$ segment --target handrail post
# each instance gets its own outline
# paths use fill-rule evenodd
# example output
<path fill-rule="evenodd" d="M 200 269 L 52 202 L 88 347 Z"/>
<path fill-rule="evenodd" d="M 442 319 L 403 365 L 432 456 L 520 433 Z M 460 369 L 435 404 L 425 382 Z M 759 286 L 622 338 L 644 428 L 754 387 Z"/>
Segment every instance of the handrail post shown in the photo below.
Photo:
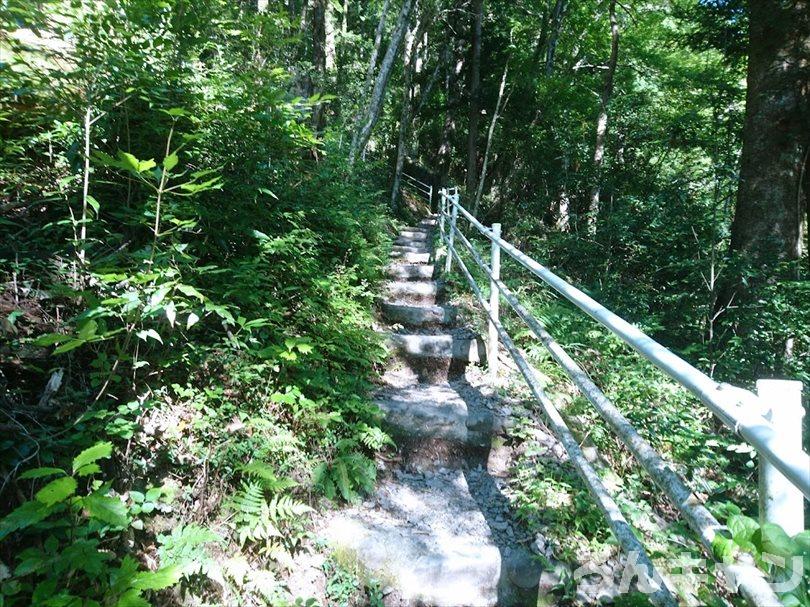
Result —
<path fill-rule="evenodd" d="M 450 225 L 448 241 L 448 248 L 445 263 L 445 274 L 447 274 L 451 271 L 452 263 L 452 258 L 456 226 L 458 213 L 458 204 L 459 198 L 458 189 L 456 186 L 454 193 L 449 196 L 449 202 L 452 208 L 450 219 Z"/>
<path fill-rule="evenodd" d="M 788 535 L 792 536 L 804 530 L 804 497 L 802 491 L 796 487 L 764 457 L 759 456 L 759 515 L 761 523 L 774 523 L 782 527 Z M 763 416 L 771 422 L 780 439 L 795 449 L 802 450 L 802 425 L 804 414 L 802 402 L 802 383 L 798 381 L 782 380 L 757 380 L 757 392 L 764 405 Z"/>
<path fill-rule="evenodd" d="M 447 192 L 446 188 L 441 188 L 439 191 L 439 201 L 438 205 L 439 209 L 439 229 L 442 240 L 444 243 L 445 233 L 445 206 L 446 202 Z"/>
<path fill-rule="evenodd" d="M 500 295 L 497 282 L 500 278 L 500 247 L 493 238 L 491 245 L 491 261 L 490 266 L 491 272 L 489 306 L 490 308 L 490 317 L 488 329 L 488 346 L 487 359 L 491 383 L 494 384 L 497 378 L 499 363 L 498 358 L 498 334 L 497 327 L 495 323 L 499 322 L 499 311 Z M 501 233 L 501 223 L 495 223 L 490 227 L 494 236 L 500 237 Z"/>
<path fill-rule="evenodd" d="M 428 199 L 429 207 L 430 212 L 432 212 L 433 206 L 432 208 L 433 196 L 434 186 L 431 184 L 429 187 Z"/>

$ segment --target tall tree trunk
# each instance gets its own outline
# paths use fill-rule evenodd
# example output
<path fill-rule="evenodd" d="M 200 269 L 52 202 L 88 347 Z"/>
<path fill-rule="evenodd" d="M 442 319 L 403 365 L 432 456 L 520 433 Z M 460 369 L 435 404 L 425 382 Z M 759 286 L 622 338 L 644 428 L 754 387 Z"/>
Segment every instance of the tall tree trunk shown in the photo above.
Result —
<path fill-rule="evenodd" d="M 371 96 L 368 107 L 362 118 L 349 154 L 349 163 L 352 167 L 356 161 L 358 155 L 363 153 L 369 140 L 374 127 L 378 120 L 383 103 L 387 86 L 397 54 L 409 22 L 414 0 L 404 0 L 399 16 L 385 55 L 382 61 Z"/>
<path fill-rule="evenodd" d="M 312 6 L 312 62 L 314 66 L 315 80 L 313 84 L 313 94 L 315 88 L 322 89 L 326 79 L 327 61 L 327 30 L 326 25 L 329 0 L 315 0 Z M 319 103 L 313 108 L 312 127 L 317 132 L 322 131 L 324 126 L 324 111 L 323 104 Z"/>
<path fill-rule="evenodd" d="M 500 114 L 505 107 L 508 100 L 501 106 L 504 96 L 508 72 L 508 61 L 505 66 L 501 80 L 498 96 L 488 131 L 482 167 L 475 194 L 473 209 L 473 215 L 477 217 L 482 196 L 487 173 L 489 157 L 496 124 Z"/>
<path fill-rule="evenodd" d="M 358 133 L 360 120 L 366 107 L 368 98 L 372 89 L 382 42 L 388 11 L 392 0 L 385 0 L 378 21 L 372 51 L 370 55 L 363 86 L 355 119 L 353 139 L 352 145 L 356 145 L 356 138 Z"/>
<path fill-rule="evenodd" d="M 562 166 L 562 181 L 559 187 L 557 197 L 555 219 L 555 226 L 557 230 L 565 232 L 569 230 L 570 224 L 571 202 L 568 186 L 568 178 L 570 162 L 567 150 L 563 151 Z"/>
<path fill-rule="evenodd" d="M 469 93 L 470 97 L 467 154 L 467 168 L 465 189 L 468 197 L 474 196 L 476 187 L 480 109 L 480 78 L 481 46 L 483 11 L 483 0 L 472 0 L 473 19 L 471 37 L 471 54 L 469 80 Z"/>
<path fill-rule="evenodd" d="M 453 60 L 454 54 L 448 46 L 447 52 L 446 69 L 444 84 L 444 94 L 447 101 L 444 109 L 444 113 L 441 138 L 438 151 L 439 171 L 440 175 L 439 183 L 445 186 L 449 174 L 452 148 L 452 143 L 456 129 L 455 115 L 451 108 L 456 102 L 457 89 L 455 85 L 459 74 L 463 67 L 463 60 L 456 64 Z"/>
<path fill-rule="evenodd" d="M 610 0 L 609 8 L 611 37 L 611 49 L 600 104 L 600 109 L 597 122 L 596 137 L 593 160 L 593 177 L 594 183 L 590 194 L 587 215 L 587 227 L 589 235 L 594 235 L 596 231 L 597 221 L 599 211 L 606 138 L 608 126 L 608 107 L 613 93 L 615 72 L 617 64 L 619 48 L 619 29 L 616 11 L 616 0 Z"/>
<path fill-rule="evenodd" d="M 546 76 L 550 76 L 553 72 L 556 49 L 562 26 L 563 19 L 567 6 L 567 0 L 556 0 L 552 15 L 551 31 L 547 41 L 545 63 L 545 72 Z"/>
<path fill-rule="evenodd" d="M 412 88 L 413 78 L 417 68 L 417 55 L 422 36 L 428 25 L 427 12 L 420 19 L 418 26 L 414 28 L 409 37 L 408 45 L 405 56 L 402 107 L 398 135 L 397 156 L 396 156 L 394 176 L 390 202 L 392 211 L 397 212 L 402 174 L 405 160 L 408 136 L 412 113 Z"/>
<path fill-rule="evenodd" d="M 335 70 L 337 65 L 336 27 L 335 12 L 334 3 L 330 0 L 325 0 L 324 13 L 324 37 L 325 69 L 327 73 Z"/>
<path fill-rule="evenodd" d="M 746 254 L 760 269 L 780 261 L 798 260 L 802 254 L 806 194 L 802 190 L 803 167 L 810 144 L 810 121 L 807 113 L 810 106 L 810 81 L 807 74 L 810 61 L 810 4 L 805 0 L 749 0 L 749 57 L 747 79 L 746 111 L 735 214 L 731 229 L 731 250 Z"/>
<path fill-rule="evenodd" d="M 442 49 L 439 54 L 435 67 L 425 86 L 419 93 L 419 100 L 413 113 L 414 121 L 420 115 L 426 104 L 429 100 L 433 90 L 438 82 L 443 68 L 445 64 L 446 50 Z M 414 134 L 414 138 L 417 144 L 422 129 L 425 125 L 427 121 L 422 121 L 416 128 Z"/>

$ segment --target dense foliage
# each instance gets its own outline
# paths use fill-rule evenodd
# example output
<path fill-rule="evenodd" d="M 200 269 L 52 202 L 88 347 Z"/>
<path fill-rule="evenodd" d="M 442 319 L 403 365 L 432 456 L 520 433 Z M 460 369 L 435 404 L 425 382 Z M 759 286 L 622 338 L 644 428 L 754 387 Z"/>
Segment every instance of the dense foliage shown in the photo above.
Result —
<path fill-rule="evenodd" d="M 806 142 L 794 193 L 793 253 L 764 256 L 760 242 L 740 238 L 740 156 L 754 118 L 745 98 L 754 11 L 769 8 L 760 0 L 663 0 L 657 3 L 549 0 L 288 0 L 5 0 L 0 3 L 0 530 L 0 604 L 127 605 L 179 601 L 184 592 L 227 604 L 284 604 L 283 579 L 320 498 L 352 502 L 375 487 L 374 454 L 392 445 L 367 395 L 386 352 L 372 328 L 372 304 L 389 246 L 393 211 L 403 217 L 400 190 L 403 166 L 437 186 L 462 185 L 462 201 L 485 223 L 502 222 L 505 237 L 716 378 L 748 387 L 759 377 L 785 377 L 810 383 L 810 284 L 808 280 Z M 686 394 L 610 336 L 506 262 L 503 276 L 629 418 L 737 532 L 724 549 L 760 552 L 766 535 L 784 547 L 793 541 L 756 524 L 754 454 L 728 434 Z M 511 487 L 523 518 L 557 538 L 562 557 L 609 546 L 608 530 L 571 469 L 558 469 L 534 450 L 535 420 L 527 416 L 509 439 L 526 445 Z M 511 317 L 508 322 L 572 423 L 605 455 L 626 513 L 660 555 L 689 540 L 685 528 L 645 525 L 651 520 L 673 523 L 672 511 L 533 338 Z M 378 582 L 363 584 L 349 564 L 328 560 L 326 597 L 338 604 L 381 601 Z M 770 214 L 752 214 L 761 231 L 789 241 Z M 798 104 L 799 119 L 783 132 L 807 133 L 807 104 Z M 694 591 L 705 602 L 728 603 L 703 589 Z"/>
<path fill-rule="evenodd" d="M 2 439 L 0 446 L 3 502 L 14 512 L 1 523 L 3 604 L 102 604 L 141 605 L 146 594 L 201 573 L 221 582 L 222 592 L 278 600 L 277 573 L 305 533 L 307 493 L 319 487 L 330 498 L 352 499 L 373 485 L 376 470 L 368 455 L 386 443 L 366 394 L 371 371 L 383 352 L 370 328 L 371 295 L 389 239 L 373 169 L 350 175 L 338 151 L 315 136 L 309 126 L 314 101 L 291 95 L 292 75 L 278 63 L 295 51 L 294 41 L 282 41 L 289 24 L 278 14 L 259 14 L 227 2 L 205 0 L 191 3 L 115 2 L 6 3 L 3 8 L 2 237 Z M 271 556 L 247 566 L 214 560 L 213 555 L 240 556 L 228 544 L 245 546 L 243 553 Z M 156 545 L 162 570 L 147 574 L 134 558 Z M 78 455 L 71 475 L 60 467 L 85 448 L 107 462 Z M 159 511 L 172 528 L 153 528 L 151 518 Z"/>

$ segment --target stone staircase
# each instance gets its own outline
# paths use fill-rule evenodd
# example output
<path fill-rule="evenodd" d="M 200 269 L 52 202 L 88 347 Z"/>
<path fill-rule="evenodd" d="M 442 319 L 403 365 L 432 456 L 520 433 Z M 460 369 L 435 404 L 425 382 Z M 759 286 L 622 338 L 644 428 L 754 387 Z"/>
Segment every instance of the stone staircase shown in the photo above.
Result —
<path fill-rule="evenodd" d="M 385 416 L 385 422 L 399 449 L 395 462 L 380 462 L 380 480 L 376 493 L 360 505 L 335 512 L 325 524 L 323 534 L 338 553 L 352 556 L 371 577 L 383 583 L 386 606 L 536 605 L 540 569 L 527 548 L 528 536 L 518 542 L 521 532 L 500 492 L 503 480 L 490 475 L 487 468 L 493 434 L 498 425 L 496 399 L 486 396 L 464 378 L 468 364 L 484 362 L 485 344 L 472 331 L 456 325 L 456 309 L 444 303 L 442 283 L 434 277 L 432 241 L 435 219 L 427 218 L 417 226 L 402 230 L 393 248 L 385 299 L 380 304 L 380 318 L 387 335 L 392 357 L 375 400 Z"/>

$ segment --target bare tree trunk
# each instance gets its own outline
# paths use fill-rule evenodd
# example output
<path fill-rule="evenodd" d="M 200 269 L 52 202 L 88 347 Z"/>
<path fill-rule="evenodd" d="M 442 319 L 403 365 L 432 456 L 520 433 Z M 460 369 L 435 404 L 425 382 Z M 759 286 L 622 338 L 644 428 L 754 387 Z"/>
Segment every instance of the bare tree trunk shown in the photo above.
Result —
<path fill-rule="evenodd" d="M 553 72 L 556 49 L 561 30 L 563 18 L 567 7 L 567 0 L 556 0 L 552 16 L 551 32 L 547 42 L 545 62 L 545 72 L 546 76 L 550 76 Z"/>
<path fill-rule="evenodd" d="M 327 73 L 335 70 L 337 65 L 336 27 L 335 14 L 335 9 L 331 0 L 325 0 L 324 15 L 324 35 L 325 57 L 325 69 Z"/>
<path fill-rule="evenodd" d="M 341 20 L 341 32 L 344 38 L 345 38 L 348 33 L 348 26 L 349 4 L 349 0 L 343 0 L 343 10 Z"/>
<path fill-rule="evenodd" d="M 447 105 L 444 110 L 444 117 L 440 144 L 437 155 L 439 161 L 440 177 L 439 182 L 445 185 L 449 173 L 452 147 L 452 141 L 456 128 L 454 113 L 449 109 L 455 103 L 455 93 L 457 89 L 455 85 L 457 75 L 463 68 L 463 62 L 459 62 L 457 67 L 452 60 L 454 55 L 448 47 L 447 54 L 446 69 L 444 83 L 444 93 L 447 100 Z"/>
<path fill-rule="evenodd" d="M 616 13 L 616 0 L 611 0 L 609 6 L 611 34 L 611 49 L 600 104 L 600 109 L 597 122 L 596 139 L 593 160 L 593 173 L 594 184 L 590 194 L 587 216 L 587 228 L 590 235 L 595 235 L 600 204 L 601 185 L 607 131 L 608 127 L 608 107 L 612 96 L 614 85 L 614 78 L 617 64 L 619 47 L 619 28 Z"/>
<path fill-rule="evenodd" d="M 562 162 L 563 169 L 562 182 L 559 188 L 556 207 L 555 227 L 560 231 L 564 232 L 569 230 L 570 224 L 571 200 L 567 185 L 568 175 L 570 162 L 568 153 L 564 151 Z"/>
<path fill-rule="evenodd" d="M 360 117 L 367 103 L 367 100 L 372 88 L 379 55 L 381 48 L 383 35 L 387 18 L 387 14 L 390 7 L 391 0 L 385 0 L 384 4 L 382 8 L 375 33 L 374 45 L 370 56 L 363 87 L 361 94 L 359 107 L 355 122 L 359 123 Z M 355 129 L 357 129 L 358 124 L 355 124 Z"/>
<path fill-rule="evenodd" d="M 780 261 L 800 259 L 802 252 L 802 219 L 806 202 L 802 186 L 803 168 L 810 143 L 807 109 L 810 105 L 810 89 L 806 73 L 810 50 L 810 4 L 805 0 L 776 3 L 764 0 L 749 0 L 750 21 L 746 111 L 736 208 L 731 231 L 731 249 L 747 254 L 759 267 Z"/>
<path fill-rule="evenodd" d="M 501 80 L 498 97 L 492 118 L 489 125 L 481 174 L 478 181 L 473 207 L 473 214 L 477 218 L 487 172 L 490 151 L 497 121 L 501 112 L 505 107 L 508 102 L 508 98 L 504 103 L 502 109 L 501 107 L 504 97 L 504 93 L 506 85 L 508 72 L 508 61 L 505 66 Z"/>
<path fill-rule="evenodd" d="M 419 95 L 419 100 L 413 113 L 414 120 L 420 115 L 430 97 L 433 90 L 439 79 L 443 67 L 446 54 L 445 49 L 441 50 L 433 72 Z M 426 122 L 421 122 L 415 130 L 414 137 L 417 141 Z"/>
<path fill-rule="evenodd" d="M 327 63 L 327 53 L 326 49 L 327 39 L 327 32 L 326 25 L 329 0 L 314 0 L 312 8 L 312 60 L 316 77 L 313 87 L 313 93 L 316 86 L 322 90 L 326 77 Z M 324 125 L 324 109 L 323 104 L 319 103 L 313 108 L 312 121 L 312 128 L 317 132 L 323 131 Z"/>
<path fill-rule="evenodd" d="M 398 205 L 402 175 L 406 153 L 407 142 L 411 119 L 412 101 L 412 87 L 413 77 L 417 67 L 416 64 L 417 54 L 422 36 L 428 25 L 427 12 L 420 19 L 418 26 L 411 31 L 405 56 L 402 108 L 399 127 L 397 152 L 391 198 L 391 211 L 396 212 Z"/>
<path fill-rule="evenodd" d="M 384 99 L 387 86 L 397 54 L 409 22 L 410 15 L 414 0 L 404 0 L 399 16 L 385 55 L 382 61 L 371 96 L 368 107 L 361 120 L 351 147 L 349 155 L 349 163 L 352 167 L 356 161 L 358 155 L 363 153 L 369 140 L 374 127 L 377 123 Z"/>
<path fill-rule="evenodd" d="M 476 189 L 480 108 L 480 74 L 483 7 L 483 0 L 472 0 L 473 19 L 471 41 L 471 55 L 469 89 L 470 98 L 467 155 L 467 169 L 465 189 L 468 196 L 473 196 Z"/>

